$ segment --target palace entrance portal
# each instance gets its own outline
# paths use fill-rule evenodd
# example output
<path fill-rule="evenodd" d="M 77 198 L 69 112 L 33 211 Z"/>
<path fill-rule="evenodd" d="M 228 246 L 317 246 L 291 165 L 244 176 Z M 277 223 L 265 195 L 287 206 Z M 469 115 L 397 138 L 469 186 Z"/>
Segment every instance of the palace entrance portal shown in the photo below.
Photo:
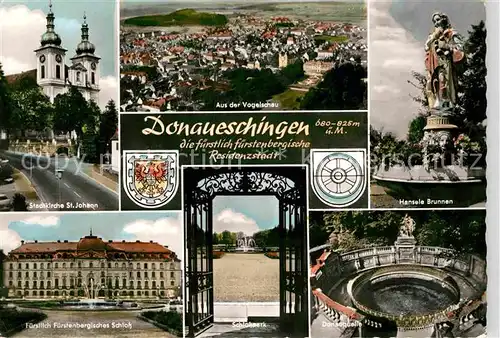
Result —
<path fill-rule="evenodd" d="M 186 287 L 185 318 L 189 337 L 195 337 L 210 328 L 214 323 L 213 244 L 213 222 L 212 207 L 213 199 L 219 195 L 260 195 L 275 196 L 279 202 L 279 230 L 280 234 L 279 249 L 280 302 L 280 330 L 294 337 L 308 337 L 308 300 L 307 225 L 306 217 L 307 193 L 307 166 L 268 167 L 254 166 L 218 168 L 208 167 L 183 167 L 184 223 L 186 244 L 185 259 Z"/>

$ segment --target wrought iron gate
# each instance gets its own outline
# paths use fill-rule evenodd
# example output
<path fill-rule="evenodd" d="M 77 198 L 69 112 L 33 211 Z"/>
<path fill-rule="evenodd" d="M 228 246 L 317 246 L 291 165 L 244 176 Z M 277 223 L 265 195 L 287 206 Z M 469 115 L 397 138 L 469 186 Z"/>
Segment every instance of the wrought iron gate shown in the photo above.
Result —
<path fill-rule="evenodd" d="M 279 200 L 279 215 L 280 246 L 279 250 L 280 268 L 280 317 L 281 329 L 295 337 L 306 337 L 308 333 L 308 297 L 307 285 L 308 267 L 307 262 L 306 179 L 307 175 L 305 166 L 285 167 L 268 167 L 246 166 L 244 167 L 226 167 L 221 169 L 188 167 L 183 169 L 184 193 L 184 217 L 186 248 L 184 261 L 186 277 L 185 288 L 185 319 L 189 337 L 194 337 L 210 328 L 214 322 L 213 255 L 212 244 L 213 236 L 212 202 L 216 195 L 273 195 Z"/>

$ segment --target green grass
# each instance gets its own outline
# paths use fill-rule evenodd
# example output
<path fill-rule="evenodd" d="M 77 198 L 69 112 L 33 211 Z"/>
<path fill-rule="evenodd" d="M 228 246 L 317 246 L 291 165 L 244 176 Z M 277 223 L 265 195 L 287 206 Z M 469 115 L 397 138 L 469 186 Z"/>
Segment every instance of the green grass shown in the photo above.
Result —
<path fill-rule="evenodd" d="M 228 20 L 225 15 L 211 13 L 201 12 L 191 9 L 183 9 L 164 15 L 154 15 L 142 16 L 126 19 L 124 22 L 125 25 L 142 26 L 164 26 L 162 27 L 171 26 L 195 25 L 208 26 L 223 26 L 227 24 Z"/>
<path fill-rule="evenodd" d="M 335 42 L 340 43 L 345 42 L 349 40 L 348 36 L 341 35 L 339 36 L 320 35 L 319 35 L 313 37 L 318 42 Z"/>
<path fill-rule="evenodd" d="M 280 108 L 283 109 L 288 109 L 295 110 L 300 108 L 300 100 L 306 93 L 307 92 L 302 92 L 289 89 L 284 92 L 273 97 L 274 101 L 278 101 L 280 104 Z"/>

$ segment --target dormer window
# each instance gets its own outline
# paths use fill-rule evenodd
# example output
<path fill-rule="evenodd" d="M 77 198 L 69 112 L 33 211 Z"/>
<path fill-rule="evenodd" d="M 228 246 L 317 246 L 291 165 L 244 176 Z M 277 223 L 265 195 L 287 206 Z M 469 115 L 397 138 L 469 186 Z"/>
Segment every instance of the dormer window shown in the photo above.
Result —
<path fill-rule="evenodd" d="M 81 81 L 81 73 L 78 71 L 76 74 L 76 81 L 79 82 Z"/>

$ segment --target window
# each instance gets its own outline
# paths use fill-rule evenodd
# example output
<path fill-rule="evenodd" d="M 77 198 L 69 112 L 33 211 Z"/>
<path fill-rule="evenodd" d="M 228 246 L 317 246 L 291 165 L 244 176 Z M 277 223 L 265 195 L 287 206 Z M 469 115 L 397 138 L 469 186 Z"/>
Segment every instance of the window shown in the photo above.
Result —
<path fill-rule="evenodd" d="M 140 263 L 136 263 L 138 264 L 136 265 L 137 269 L 140 269 Z"/>
<path fill-rule="evenodd" d="M 63 269 L 66 269 L 66 263 L 63 263 L 62 266 Z M 35 268 L 36 268 L 36 267 L 35 266 Z"/>
<path fill-rule="evenodd" d="M 94 85 L 95 85 L 95 74 L 93 71 L 91 74 L 91 84 Z"/>
<path fill-rule="evenodd" d="M 126 287 L 126 280 L 124 277 L 122 280 L 122 286 L 125 287 Z"/>
<path fill-rule="evenodd" d="M 25 275 L 26 278 L 29 278 L 29 272 L 26 272 Z"/>
<path fill-rule="evenodd" d="M 10 263 L 9 267 L 12 271 L 13 267 L 13 265 L 14 264 Z"/>
<path fill-rule="evenodd" d="M 126 269 L 126 264 L 124 263 L 122 263 L 122 269 Z"/>
<path fill-rule="evenodd" d="M 81 268 L 82 267 L 82 263 L 80 262 L 78 262 L 78 268 Z"/>
<path fill-rule="evenodd" d="M 140 278 L 141 276 L 140 271 L 137 271 L 137 277 Z"/>
<path fill-rule="evenodd" d="M 175 285 L 175 281 L 173 280 L 172 279 L 170 283 L 172 287 L 173 286 Z"/>
<path fill-rule="evenodd" d="M 141 289 L 141 281 L 138 281 L 137 284 L 137 288 L 140 289 Z"/>
<path fill-rule="evenodd" d="M 118 263 L 115 263 L 115 267 L 117 270 L 118 266 Z"/>
<path fill-rule="evenodd" d="M 33 288 L 37 288 L 37 281 L 33 281 Z"/>
<path fill-rule="evenodd" d="M 37 278 L 37 273 L 35 270 L 33 273 L 33 277 Z"/>
<path fill-rule="evenodd" d="M 146 272 L 148 271 L 144 272 L 144 278 L 148 278 L 148 272 Z"/>
<path fill-rule="evenodd" d="M 54 267 L 57 269 L 58 267 L 58 262 L 57 264 L 56 262 Z"/>
<path fill-rule="evenodd" d="M 11 281 L 13 280 L 9 281 L 9 287 L 12 287 L 13 285 L 13 281 Z"/>
<path fill-rule="evenodd" d="M 148 268 L 148 264 L 146 263 L 144 263 L 144 269 L 147 269 Z"/>
<path fill-rule="evenodd" d="M 154 263 L 153 262 L 151 266 L 153 270 L 156 269 L 156 264 Z"/>
<path fill-rule="evenodd" d="M 70 268 L 73 269 L 74 268 L 74 264 L 72 263 L 70 263 Z"/>
<path fill-rule="evenodd" d="M 79 82 L 81 81 L 81 74 L 82 73 L 78 72 L 76 74 L 76 81 Z"/>
<path fill-rule="evenodd" d="M 58 287 L 59 285 L 59 279 L 56 278 L 54 281 L 55 283 L 55 287 Z"/>
<path fill-rule="evenodd" d="M 13 272 L 11 271 L 9 271 L 9 278 L 13 278 Z"/>
<path fill-rule="evenodd" d="M 29 282 L 27 281 L 25 281 L 25 288 L 29 288 Z"/>
<path fill-rule="evenodd" d="M 145 281 L 145 288 L 148 289 L 149 288 L 149 284 L 148 281 Z"/>
<path fill-rule="evenodd" d="M 108 268 L 111 268 L 112 267 L 111 262 L 108 262 Z"/>
<path fill-rule="evenodd" d="M 44 287 L 44 281 L 40 281 L 40 288 L 43 289 Z"/>
<path fill-rule="evenodd" d="M 44 264 L 42 263 L 40 263 L 40 269 L 44 269 Z"/>
<path fill-rule="evenodd" d="M 91 262 L 89 262 L 89 268 L 93 268 L 93 263 Z"/>
<path fill-rule="evenodd" d="M 101 271 L 101 277 L 104 277 L 105 275 L 104 271 Z"/>
<path fill-rule="evenodd" d="M 152 284 L 153 289 L 157 288 L 156 287 L 156 281 L 153 281 Z"/>
<path fill-rule="evenodd" d="M 37 269 L 37 265 L 35 262 L 33 265 L 34 270 L 35 269 Z"/>
<path fill-rule="evenodd" d="M 176 264 L 172 263 L 170 265 L 170 270 L 175 270 L 175 265 Z"/>
<path fill-rule="evenodd" d="M 18 269 L 21 269 L 22 267 L 20 262 L 18 265 Z"/>
<path fill-rule="evenodd" d="M 50 289 L 51 287 L 51 281 L 47 281 L 47 289 Z"/>
<path fill-rule="evenodd" d="M 153 271 L 152 274 L 152 278 L 153 278 L 157 277 L 155 275 L 155 271 Z"/>
<path fill-rule="evenodd" d="M 22 272 L 18 271 L 17 277 L 20 278 L 22 277 L 21 273 Z"/>
<path fill-rule="evenodd" d="M 160 281 L 160 287 L 163 288 L 164 288 L 164 281 Z"/>
<path fill-rule="evenodd" d="M 18 288 L 21 288 L 21 281 L 18 281 L 17 285 L 18 283 Z"/>
<path fill-rule="evenodd" d="M 103 262 L 101 262 L 101 268 L 104 269 L 105 267 L 105 263 Z"/>
<path fill-rule="evenodd" d="M 56 65 L 56 78 L 59 79 L 61 78 L 61 67 L 60 65 Z"/>
<path fill-rule="evenodd" d="M 47 277 L 50 278 L 51 276 L 51 272 L 47 272 Z"/>
<path fill-rule="evenodd" d="M 45 67 L 43 64 L 41 67 L 41 76 L 40 74 L 41 79 L 44 79 L 45 77 Z"/>
<path fill-rule="evenodd" d="M 129 282 L 129 286 L 132 290 L 134 288 L 134 284 L 133 281 L 131 281 Z"/>
<path fill-rule="evenodd" d="M 30 264 L 26 263 L 25 268 L 28 269 L 29 269 L 29 265 Z"/>
<path fill-rule="evenodd" d="M 49 263 L 47 263 L 47 269 L 50 269 L 51 268 L 51 264 Z"/>
<path fill-rule="evenodd" d="M 171 278 L 175 278 L 175 272 L 171 272 L 170 275 Z"/>
<path fill-rule="evenodd" d="M 163 278 L 164 276 L 164 274 L 162 270 L 160 273 L 160 278 Z"/>
<path fill-rule="evenodd" d="M 164 264 L 162 263 L 160 263 L 160 269 L 163 269 L 164 268 Z"/>

